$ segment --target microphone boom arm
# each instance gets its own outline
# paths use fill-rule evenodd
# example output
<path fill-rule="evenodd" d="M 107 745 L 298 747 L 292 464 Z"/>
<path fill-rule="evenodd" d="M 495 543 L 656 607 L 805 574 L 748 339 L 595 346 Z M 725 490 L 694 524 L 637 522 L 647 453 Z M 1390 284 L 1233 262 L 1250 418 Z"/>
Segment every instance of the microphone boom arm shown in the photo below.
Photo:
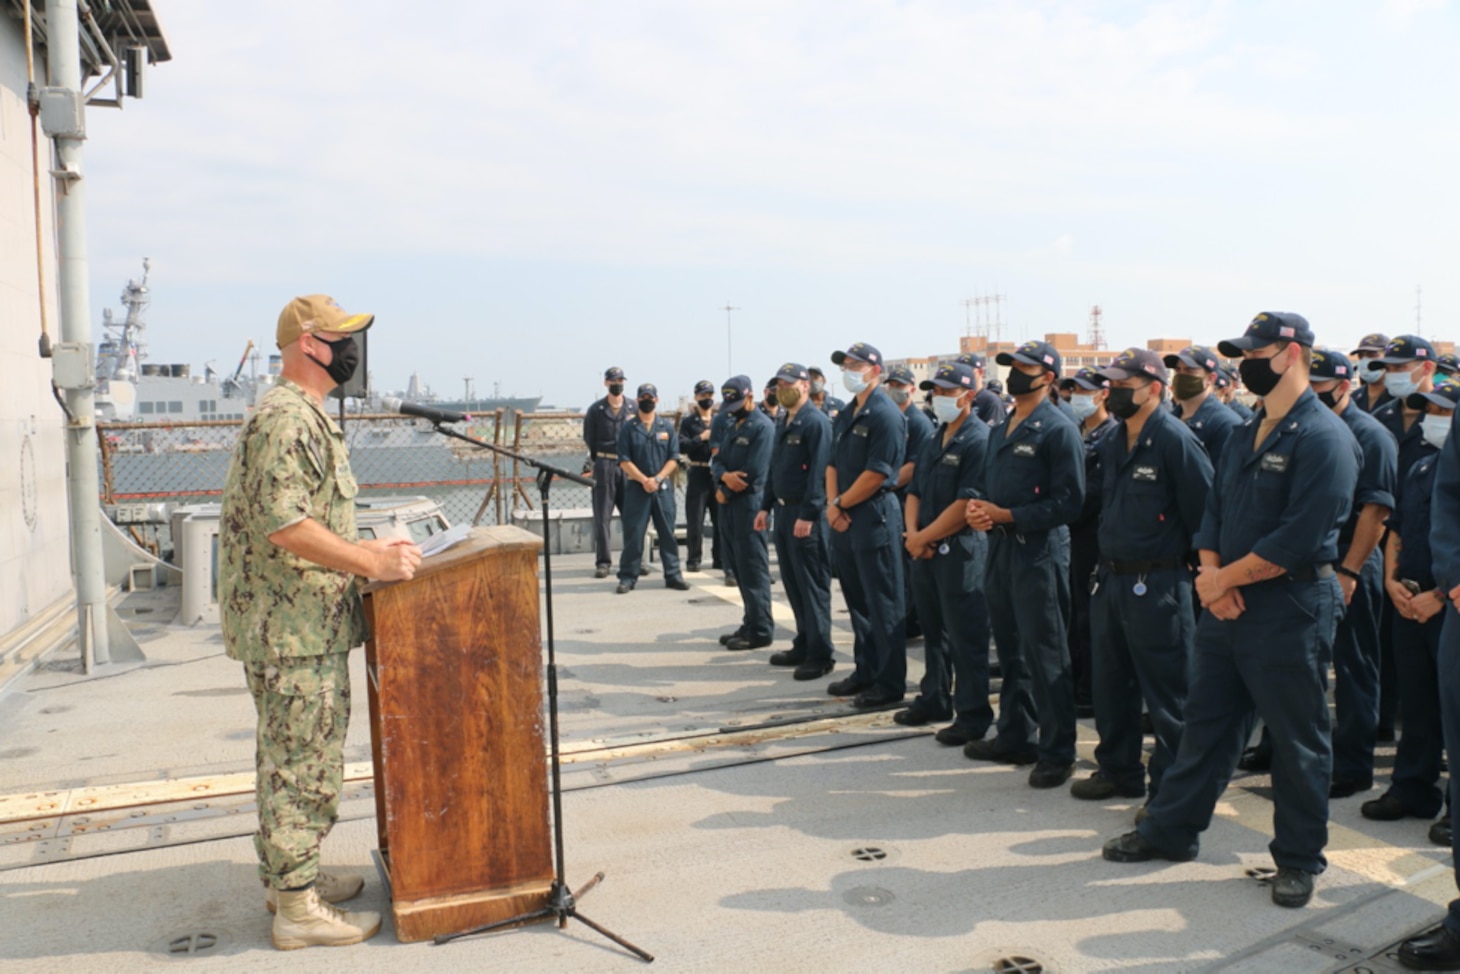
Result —
<path fill-rule="evenodd" d="M 559 477 L 584 486 L 592 487 L 596 484 L 593 479 L 536 458 L 515 452 L 511 450 L 450 428 L 442 423 L 438 422 L 433 424 L 434 432 L 493 451 L 499 455 L 511 458 L 538 470 L 540 476 Z"/>

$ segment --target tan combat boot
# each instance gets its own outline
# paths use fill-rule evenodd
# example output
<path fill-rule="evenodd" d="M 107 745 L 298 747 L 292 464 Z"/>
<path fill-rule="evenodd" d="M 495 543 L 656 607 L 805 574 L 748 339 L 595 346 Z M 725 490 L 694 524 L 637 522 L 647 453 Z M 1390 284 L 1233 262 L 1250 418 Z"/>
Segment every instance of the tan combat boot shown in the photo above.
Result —
<path fill-rule="evenodd" d="M 381 924 L 380 914 L 373 912 L 346 912 L 320 899 L 314 887 L 295 892 L 279 891 L 277 899 L 277 909 L 272 928 L 272 943 L 279 950 L 290 950 L 313 946 L 341 946 L 359 943 L 377 934 Z"/>
<path fill-rule="evenodd" d="M 337 875 L 330 874 L 320 870 L 317 875 L 314 887 L 320 899 L 332 904 L 336 904 L 350 900 L 362 893 L 365 880 L 359 873 L 344 873 Z M 266 907 L 271 914 L 277 911 L 277 891 L 272 887 L 266 885 Z"/>

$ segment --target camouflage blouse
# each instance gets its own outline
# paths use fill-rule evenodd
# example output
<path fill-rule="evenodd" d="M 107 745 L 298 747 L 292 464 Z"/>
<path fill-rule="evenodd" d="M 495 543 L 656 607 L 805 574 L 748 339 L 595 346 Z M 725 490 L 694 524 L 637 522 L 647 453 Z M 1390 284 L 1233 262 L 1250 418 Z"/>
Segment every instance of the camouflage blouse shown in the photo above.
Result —
<path fill-rule="evenodd" d="M 223 495 L 219 541 L 219 598 L 226 654 L 235 659 L 264 662 L 281 657 L 303 657 L 345 652 L 364 641 L 367 632 L 355 576 L 307 561 L 268 540 L 270 535 L 310 517 L 345 539 L 356 540 L 355 499 L 357 491 L 341 429 L 300 386 L 283 379 L 265 397 L 244 426 L 233 452 Z"/>

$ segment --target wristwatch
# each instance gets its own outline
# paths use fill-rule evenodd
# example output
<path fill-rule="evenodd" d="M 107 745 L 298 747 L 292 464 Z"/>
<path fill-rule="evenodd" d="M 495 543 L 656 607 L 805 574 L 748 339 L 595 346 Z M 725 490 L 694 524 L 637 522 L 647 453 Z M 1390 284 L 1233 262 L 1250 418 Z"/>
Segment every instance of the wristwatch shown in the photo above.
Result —
<path fill-rule="evenodd" d="M 1362 579 L 1360 573 L 1353 570 L 1342 564 L 1335 565 L 1335 570 L 1339 573 L 1357 581 Z"/>
<path fill-rule="evenodd" d="M 841 508 L 840 502 L 841 498 L 841 495 L 838 495 L 831 499 L 831 506 L 837 508 L 839 511 Z"/>

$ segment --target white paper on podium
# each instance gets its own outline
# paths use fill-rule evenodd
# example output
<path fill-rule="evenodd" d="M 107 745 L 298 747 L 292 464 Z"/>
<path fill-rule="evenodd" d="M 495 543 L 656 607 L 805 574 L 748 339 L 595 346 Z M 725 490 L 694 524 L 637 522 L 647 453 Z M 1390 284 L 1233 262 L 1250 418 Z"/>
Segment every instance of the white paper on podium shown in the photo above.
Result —
<path fill-rule="evenodd" d="M 429 558 L 442 552 L 467 539 L 471 530 L 470 525 L 458 524 L 440 533 L 433 535 L 420 544 L 423 558 Z"/>

